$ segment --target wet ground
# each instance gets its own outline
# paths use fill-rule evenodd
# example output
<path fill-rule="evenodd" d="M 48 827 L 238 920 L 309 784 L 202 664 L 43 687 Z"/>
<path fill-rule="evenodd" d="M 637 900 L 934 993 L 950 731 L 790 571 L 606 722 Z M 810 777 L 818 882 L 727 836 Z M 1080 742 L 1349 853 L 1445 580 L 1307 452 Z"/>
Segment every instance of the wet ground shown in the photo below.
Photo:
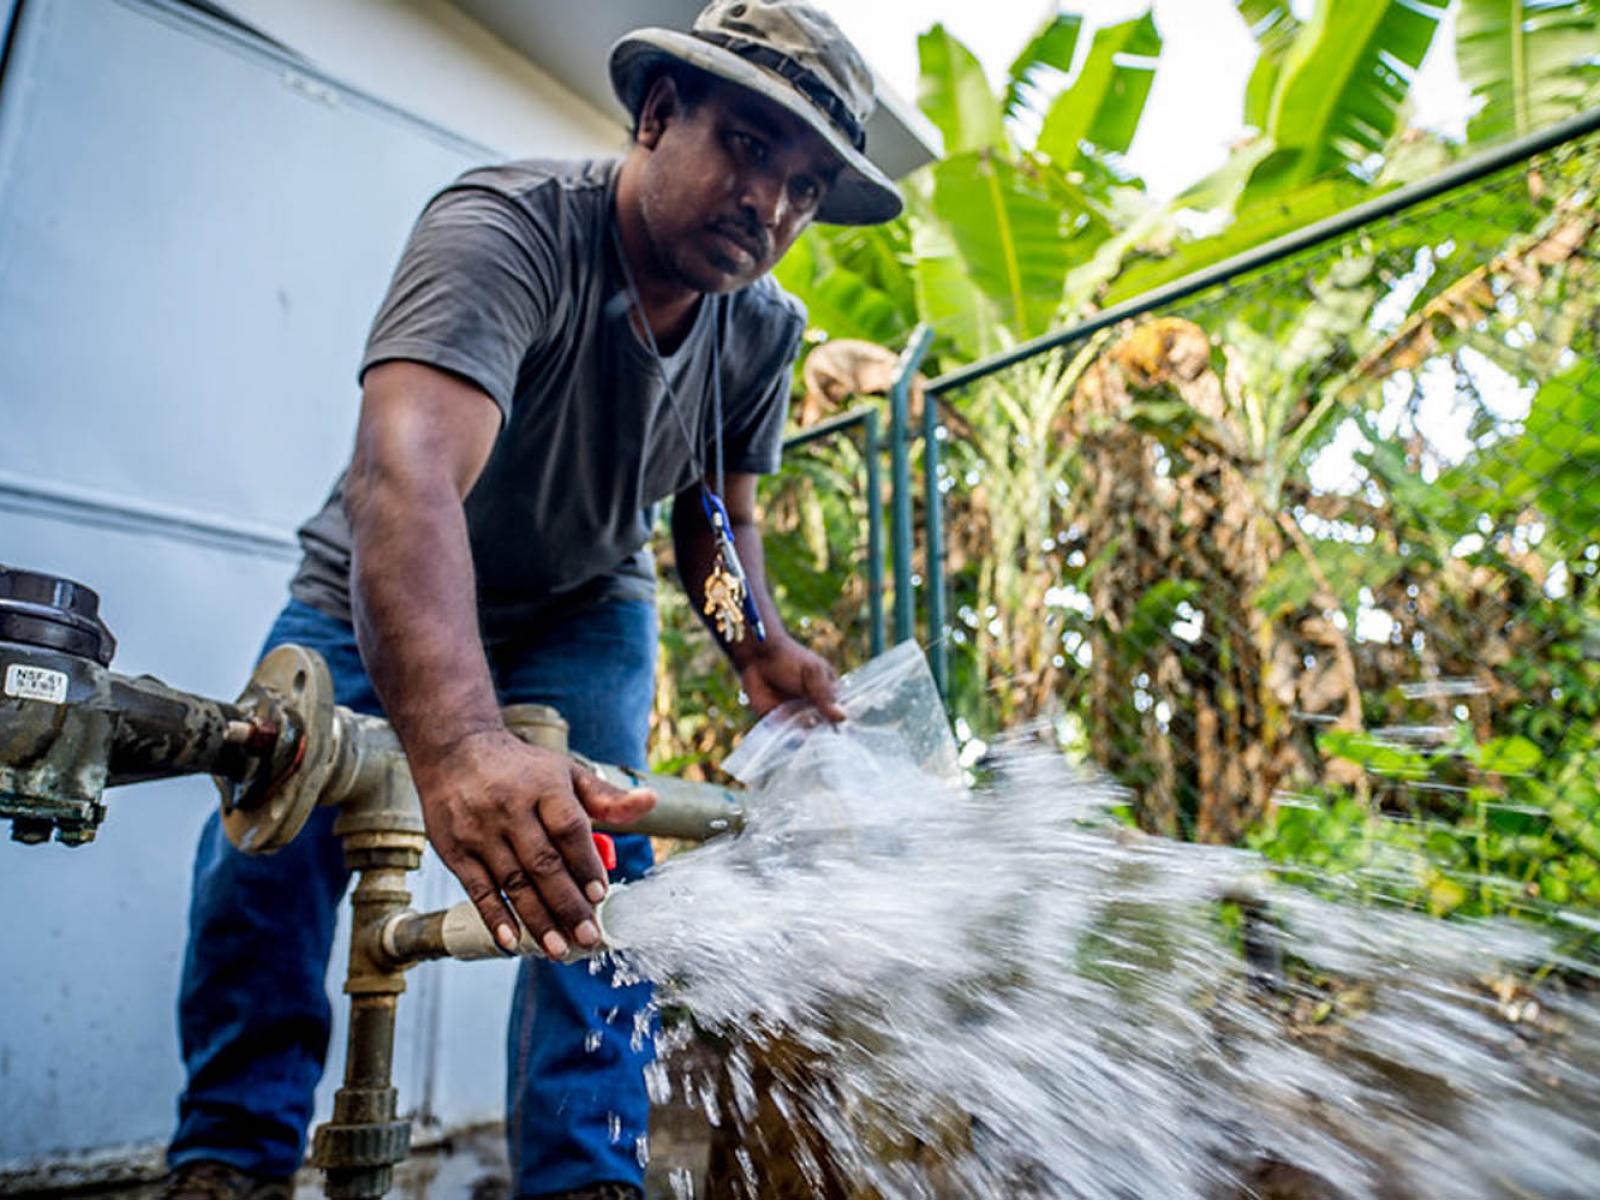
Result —
<path fill-rule="evenodd" d="M 464 1131 L 419 1147 L 398 1169 L 390 1196 L 395 1200 L 508 1200 L 511 1195 L 503 1134 L 498 1124 Z M 684 1192 L 674 1190 L 672 1178 L 693 1183 L 692 1197 L 706 1197 L 705 1176 L 706 1154 L 704 1121 L 689 1110 L 666 1106 L 653 1116 L 652 1157 L 646 1176 L 646 1200 L 683 1200 Z M 157 1200 L 161 1182 L 150 1177 L 159 1168 L 149 1155 L 128 1166 L 129 1173 L 147 1177 L 113 1185 L 21 1191 L 1 1188 L 9 1197 L 48 1200 Z M 307 1167 L 297 1175 L 295 1200 L 322 1200 L 321 1173 Z"/>
<path fill-rule="evenodd" d="M 395 1183 L 390 1195 L 398 1200 L 505 1200 L 510 1194 L 505 1147 L 502 1132 L 497 1125 L 468 1131 L 416 1152 L 396 1170 Z M 320 1172 L 304 1168 L 297 1177 L 295 1200 L 320 1200 L 323 1194 Z"/>
<path fill-rule="evenodd" d="M 498 1125 L 471 1130 L 415 1152 L 398 1170 L 390 1196 L 396 1200 L 507 1200 L 511 1197 L 503 1132 Z M 646 1200 L 679 1200 L 671 1185 L 673 1175 L 693 1181 L 695 1197 L 706 1197 L 704 1124 L 693 1112 L 669 1107 L 653 1114 L 651 1160 L 646 1173 Z M 307 1168 L 298 1175 L 295 1200 L 322 1200 L 321 1174 Z M 148 1194 L 136 1200 L 153 1200 Z"/>

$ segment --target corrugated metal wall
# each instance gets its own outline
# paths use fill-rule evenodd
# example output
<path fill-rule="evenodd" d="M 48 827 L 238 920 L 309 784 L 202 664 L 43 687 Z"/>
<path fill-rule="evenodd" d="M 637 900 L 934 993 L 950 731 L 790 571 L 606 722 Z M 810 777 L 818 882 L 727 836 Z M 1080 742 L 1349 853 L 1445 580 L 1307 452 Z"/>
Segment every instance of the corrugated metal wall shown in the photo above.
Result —
<path fill-rule="evenodd" d="M 0 0 L 0 31 L 14 6 L 17 18 L 0 88 L 0 561 L 71 576 L 98 589 L 120 646 L 116 668 L 231 697 L 242 684 L 292 568 L 291 528 L 315 506 L 348 451 L 358 399 L 353 375 L 364 333 L 410 223 L 430 191 L 490 152 L 347 89 L 247 36 L 162 0 Z M 81 849 L 0 845 L 0 1168 L 12 1169 L 78 1151 L 166 1138 L 180 1079 L 173 1011 L 194 836 L 215 800 L 208 783 L 189 781 L 110 793 L 111 815 L 96 845 Z M 449 1123 L 499 1111 L 508 967 L 485 963 L 478 970 L 418 971 L 404 1005 L 397 1080 L 408 1108 L 424 1102 Z M 449 881 L 435 862 L 421 886 L 423 902 L 446 900 Z"/>

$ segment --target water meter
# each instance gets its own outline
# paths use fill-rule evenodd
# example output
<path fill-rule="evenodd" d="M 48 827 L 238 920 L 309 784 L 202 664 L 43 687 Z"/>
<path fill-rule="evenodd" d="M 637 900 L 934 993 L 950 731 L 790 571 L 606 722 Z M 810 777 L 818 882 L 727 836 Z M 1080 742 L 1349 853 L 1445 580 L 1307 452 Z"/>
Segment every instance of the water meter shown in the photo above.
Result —
<path fill-rule="evenodd" d="M 44 842 L 54 833 L 64 844 L 77 845 L 91 840 L 106 812 L 100 798 L 107 781 L 115 721 L 110 706 L 110 662 L 117 644 L 99 614 L 99 598 L 93 590 L 63 578 L 0 566 L 0 817 L 11 818 L 13 839 L 30 843 Z"/>

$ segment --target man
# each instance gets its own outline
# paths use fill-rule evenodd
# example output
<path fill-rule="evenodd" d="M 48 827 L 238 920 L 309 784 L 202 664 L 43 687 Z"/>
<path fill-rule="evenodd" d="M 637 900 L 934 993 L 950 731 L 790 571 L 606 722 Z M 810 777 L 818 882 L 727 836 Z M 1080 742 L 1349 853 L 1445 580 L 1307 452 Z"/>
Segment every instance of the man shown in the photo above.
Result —
<path fill-rule="evenodd" d="M 800 310 L 765 275 L 810 220 L 869 224 L 898 214 L 899 196 L 862 153 L 873 88 L 862 59 L 827 17 L 795 0 L 714 0 L 688 33 L 641 29 L 612 48 L 612 84 L 635 120 L 634 141 L 622 162 L 521 163 L 469 172 L 424 210 L 376 319 L 361 367 L 363 398 L 354 457 L 323 510 L 300 531 L 306 554 L 267 646 L 296 640 L 328 658 L 340 703 L 388 716 L 406 747 L 432 843 L 504 945 L 513 945 L 520 920 L 554 958 L 598 940 L 592 912 L 609 883 L 590 834 L 590 818 L 627 821 L 649 809 L 649 793 L 622 792 L 506 732 L 501 704 L 542 701 L 564 713 L 574 749 L 596 759 L 643 767 L 654 670 L 653 567 L 647 544 L 653 505 L 674 496 L 672 527 L 681 578 L 724 646 L 757 714 L 788 698 L 806 698 L 837 718 L 830 667 L 787 635 L 766 589 L 754 509 L 756 475 L 776 469 L 791 369 L 804 323 Z M 348 881 L 326 812 L 291 847 L 268 859 L 236 854 L 212 818 L 199 850 L 179 1015 L 187 1073 L 167 1194 L 232 1198 L 282 1196 L 301 1156 L 330 1026 L 324 979 L 338 903 Z M 519 1195 L 638 1197 L 648 1109 L 633 1018 L 649 995 L 579 967 L 523 962 L 508 1042 L 508 1136 Z M 618 876 L 635 877 L 651 864 L 648 838 L 617 838 Z"/>

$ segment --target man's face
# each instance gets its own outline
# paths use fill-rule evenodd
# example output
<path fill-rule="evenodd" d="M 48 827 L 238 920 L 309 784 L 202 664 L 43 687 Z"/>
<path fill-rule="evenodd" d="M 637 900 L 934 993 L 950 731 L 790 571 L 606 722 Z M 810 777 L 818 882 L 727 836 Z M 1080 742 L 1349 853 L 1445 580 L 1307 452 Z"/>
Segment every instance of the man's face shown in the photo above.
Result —
<path fill-rule="evenodd" d="M 686 113 L 679 103 L 666 103 L 651 122 L 651 100 L 647 100 L 638 140 L 652 151 L 642 180 L 641 201 L 645 227 L 658 260 L 680 282 L 700 292 L 726 292 L 745 286 L 769 270 L 810 222 L 838 171 L 838 160 L 822 138 L 781 106 L 732 84 L 716 83 L 709 94 Z"/>

